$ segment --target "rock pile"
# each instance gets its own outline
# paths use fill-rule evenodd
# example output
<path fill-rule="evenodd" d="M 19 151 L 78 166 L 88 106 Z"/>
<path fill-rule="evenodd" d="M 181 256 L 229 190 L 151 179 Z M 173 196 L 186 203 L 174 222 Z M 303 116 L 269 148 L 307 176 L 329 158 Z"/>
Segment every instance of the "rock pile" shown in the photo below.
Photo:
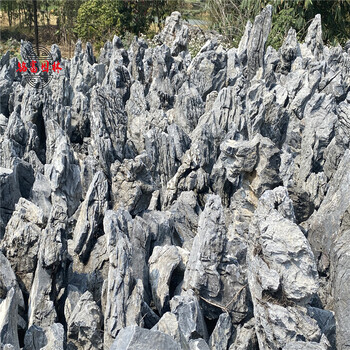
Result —
<path fill-rule="evenodd" d="M 50 50 L 63 69 L 44 90 L 26 85 L 17 69 L 18 61 L 7 54 L 1 58 L 0 103 L 0 348 L 4 350 L 79 350 L 105 349 L 124 350 L 158 350 L 349 349 L 350 337 L 350 51 L 323 45 L 320 16 L 315 16 L 304 43 L 298 43 L 295 30 L 290 30 L 281 49 L 265 48 L 271 24 L 271 9 L 269 5 L 246 29 L 238 48 L 226 50 L 213 39 L 208 41 L 193 59 L 188 50 L 188 30 L 179 13 L 172 13 L 158 39 L 159 45 L 151 49 L 143 39 L 135 38 L 127 51 L 118 37 L 105 44 L 96 62 L 89 43 L 83 51 L 80 41 L 71 60 L 62 60 L 59 48 L 54 44 Z"/>

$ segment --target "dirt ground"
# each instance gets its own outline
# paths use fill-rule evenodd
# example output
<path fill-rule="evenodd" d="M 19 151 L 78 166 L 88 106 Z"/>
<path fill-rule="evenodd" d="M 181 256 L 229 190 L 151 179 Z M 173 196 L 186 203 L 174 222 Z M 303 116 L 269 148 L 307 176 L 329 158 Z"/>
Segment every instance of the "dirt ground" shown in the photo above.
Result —
<path fill-rule="evenodd" d="M 18 56 L 19 54 L 19 47 L 16 47 L 11 39 L 14 39 L 19 42 L 22 40 L 30 41 L 33 45 L 35 42 L 34 31 L 34 27 L 31 28 L 27 27 L 20 27 L 18 20 L 13 23 L 11 27 L 9 25 L 8 18 L 6 14 L 0 11 L 0 55 L 3 55 L 9 49 L 13 55 Z M 57 36 L 58 27 L 56 23 L 57 21 L 57 17 L 51 14 L 49 24 L 40 18 L 38 27 L 39 35 L 39 44 L 49 49 L 50 49 L 51 45 L 55 43 L 59 45 L 63 58 L 69 58 L 73 57 L 75 44 L 74 42 L 69 43 L 59 42 Z"/>

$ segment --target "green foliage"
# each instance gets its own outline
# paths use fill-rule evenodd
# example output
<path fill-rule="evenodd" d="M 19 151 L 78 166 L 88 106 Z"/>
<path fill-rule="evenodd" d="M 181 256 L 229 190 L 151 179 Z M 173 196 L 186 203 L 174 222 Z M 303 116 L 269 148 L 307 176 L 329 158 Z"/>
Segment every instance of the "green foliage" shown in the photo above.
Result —
<path fill-rule="evenodd" d="M 102 42 L 108 39 L 114 34 L 121 37 L 133 35 L 139 35 L 148 31 L 151 27 L 153 32 L 155 27 L 150 25 L 156 17 L 159 25 L 163 22 L 166 16 L 183 4 L 184 0 L 156 0 L 152 1 L 144 0 L 87 0 L 79 7 L 76 23 L 74 30 L 77 36 L 84 40 L 88 40 L 100 46 Z"/>
<path fill-rule="evenodd" d="M 132 37 L 149 31 L 154 34 L 158 32 L 166 17 L 174 10 L 182 10 L 185 0 L 70 0 L 37 0 L 37 14 L 39 25 L 53 26 L 52 19 L 57 18 L 57 28 L 49 32 L 55 35 L 55 41 L 71 45 L 79 36 L 82 40 L 92 42 L 96 48 L 101 47 L 105 41 L 109 39 L 115 34 L 121 37 Z M 34 34 L 33 22 L 34 18 L 33 0 L 0 0 L 0 7 L 2 14 L 6 15 L 10 25 L 14 28 L 6 31 L 14 31 L 20 36 L 27 32 Z M 39 28 L 39 37 L 47 37 L 47 29 Z"/>
<path fill-rule="evenodd" d="M 295 16 L 295 12 L 293 8 L 283 8 L 278 14 L 273 16 L 273 23 L 270 34 L 268 40 L 267 45 L 270 45 L 276 48 L 280 47 L 283 42 L 285 35 L 291 27 L 295 28 L 299 28 L 298 22 L 298 18 Z"/>
<path fill-rule="evenodd" d="M 81 39 L 86 40 L 98 41 L 105 37 L 109 35 L 113 29 L 118 23 L 119 15 L 115 1 L 111 0 L 89 0 L 82 4 L 78 10 L 77 21 L 74 31 Z"/>
<path fill-rule="evenodd" d="M 116 34 L 123 37 L 127 33 L 139 35 L 147 30 L 153 20 L 156 12 L 162 17 L 165 12 L 164 4 L 162 4 L 167 2 L 163 0 L 157 0 L 153 2 L 144 0 L 88 0 L 80 6 L 77 18 L 77 23 L 75 27 L 75 33 L 84 40 L 88 40 L 95 42 L 108 39 L 112 34 Z"/>
<path fill-rule="evenodd" d="M 118 27 L 120 36 L 127 31 L 135 34 L 139 34 L 143 32 L 147 29 L 150 24 L 152 20 L 152 2 L 143 0 L 118 0 L 117 3 L 117 7 L 119 15 L 120 22 Z"/>
<path fill-rule="evenodd" d="M 343 44 L 349 39 L 350 35 L 350 0 L 337 0 L 333 1 L 312 1 L 312 7 L 310 4 L 307 9 L 306 20 L 309 20 L 313 18 L 315 14 L 320 13 L 322 18 L 322 24 L 323 34 L 325 41 L 334 44 L 338 43 Z"/>
<path fill-rule="evenodd" d="M 251 6 L 248 6 L 246 11 L 242 11 L 242 0 L 207 0 L 207 10 L 212 29 L 216 30 L 233 42 L 233 44 L 237 46 L 239 39 L 243 35 L 245 27 L 247 21 L 251 16 L 251 12 L 253 12 L 253 8 L 252 6 L 256 6 L 255 1 L 252 2 Z"/>
<path fill-rule="evenodd" d="M 151 16 L 153 17 L 157 17 L 158 23 L 159 25 L 164 22 L 165 18 L 169 15 L 174 11 L 179 11 L 181 12 L 185 7 L 185 1 L 183 0 L 154 0 L 152 1 L 151 12 Z"/>
<path fill-rule="evenodd" d="M 5 12 L 6 13 L 8 17 L 9 24 L 11 27 L 13 22 L 14 16 L 14 12 L 17 7 L 17 3 L 15 1 L 11 0 L 1 0 L 0 3 L 0 10 Z"/>
<path fill-rule="evenodd" d="M 297 31 L 300 40 L 304 37 L 307 31 L 308 26 L 316 14 L 321 14 L 322 21 L 323 37 L 325 42 L 333 44 L 338 43 L 344 44 L 350 38 L 350 0 L 334 0 L 332 1 L 322 0 L 223 0 L 208 0 L 208 9 L 213 27 L 226 36 L 236 45 L 243 33 L 245 24 L 248 19 L 252 21 L 266 5 L 271 4 L 274 10 L 273 14 L 272 29 L 268 40 L 268 44 L 276 48 L 280 47 L 286 34 L 291 26 Z"/>
<path fill-rule="evenodd" d="M 64 42 L 70 42 L 76 39 L 74 29 L 75 24 L 76 26 L 76 20 L 80 6 L 84 4 L 85 0 L 56 0 L 54 1 L 50 1 L 51 12 L 57 17 L 57 27 L 58 25 L 57 38 L 58 40 L 63 39 Z"/>
<path fill-rule="evenodd" d="M 135 35 L 133 33 L 126 31 L 128 32 L 125 32 L 121 39 L 123 44 L 124 48 L 128 49 L 132 43 L 134 39 Z"/>
<path fill-rule="evenodd" d="M 1 57 L 3 55 L 8 51 L 10 52 L 11 57 L 16 57 L 20 59 L 21 59 L 20 48 L 20 42 L 16 40 L 11 38 L 12 39 L 8 39 L 7 41 L 0 45 L 0 53 Z"/>

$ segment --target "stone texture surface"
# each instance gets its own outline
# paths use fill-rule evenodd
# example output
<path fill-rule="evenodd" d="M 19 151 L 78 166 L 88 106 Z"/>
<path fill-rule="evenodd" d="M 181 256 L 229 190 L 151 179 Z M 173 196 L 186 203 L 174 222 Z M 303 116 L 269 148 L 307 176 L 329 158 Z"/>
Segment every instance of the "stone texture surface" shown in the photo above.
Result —
<path fill-rule="evenodd" d="M 183 276 L 188 258 L 186 252 L 178 251 L 182 248 L 178 248 L 175 246 L 169 246 L 166 245 L 162 246 L 156 246 L 149 260 L 149 275 L 152 291 L 153 299 L 157 308 L 159 313 L 161 314 L 165 311 L 170 309 L 169 301 L 176 289 L 181 280 L 177 281 L 176 279 Z"/>
<path fill-rule="evenodd" d="M 80 297 L 75 306 L 68 321 L 68 329 L 67 336 L 68 348 L 102 349 L 103 345 L 101 328 L 102 322 L 102 315 L 100 310 L 93 298 L 91 293 L 87 291 Z"/>
<path fill-rule="evenodd" d="M 180 350 L 181 348 L 179 344 L 168 335 L 160 332 L 156 331 L 149 330 L 135 326 L 131 326 L 125 328 L 121 330 L 113 344 L 110 349 L 113 350 L 141 350 L 146 347 L 151 350 L 163 349 L 176 350 Z"/>
<path fill-rule="evenodd" d="M 217 33 L 204 31 L 186 22 L 179 12 L 172 13 L 153 42 L 135 37 L 127 49 L 117 36 L 105 43 L 96 61 L 91 44 L 78 41 L 72 59 L 64 59 L 57 44 L 51 47 L 52 56 L 60 61 L 62 69 L 44 90 L 31 88 L 16 71 L 18 60 L 7 53 L 0 60 L 0 350 L 84 350 L 99 349 L 202 350 L 349 349 L 350 339 L 350 249 L 350 59 L 349 42 L 345 48 L 326 46 L 322 38 L 322 23 L 319 14 L 311 21 L 304 43 L 299 43 L 295 29 L 289 30 L 279 51 L 265 46 L 271 26 L 273 8 L 267 5 L 252 23 L 248 22 L 238 47 L 227 48 Z M 23 60 L 28 60 L 31 43 L 22 41 L 21 46 Z M 190 48 L 195 39 L 203 45 L 195 57 L 191 57 Z"/>

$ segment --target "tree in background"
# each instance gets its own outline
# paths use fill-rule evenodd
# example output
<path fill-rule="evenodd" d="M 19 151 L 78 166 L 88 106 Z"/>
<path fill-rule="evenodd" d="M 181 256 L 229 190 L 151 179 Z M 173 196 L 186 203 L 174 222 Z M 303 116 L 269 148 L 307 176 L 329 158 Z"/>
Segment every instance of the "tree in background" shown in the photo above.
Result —
<path fill-rule="evenodd" d="M 58 29 L 56 33 L 59 40 L 63 40 L 66 43 L 70 44 L 72 40 L 76 39 L 74 31 L 74 27 L 76 24 L 76 20 L 78 15 L 78 11 L 80 7 L 87 0 L 55 0 L 53 3 L 51 0 L 52 7 L 53 7 L 52 11 L 55 16 L 57 16 L 57 25 Z"/>
<path fill-rule="evenodd" d="M 0 9 L 7 14 L 9 25 L 10 27 L 13 26 L 15 21 L 18 20 L 20 27 L 27 26 L 31 27 L 33 24 L 33 4 L 31 0 L 0 0 Z"/>
<path fill-rule="evenodd" d="M 89 0 L 80 5 L 79 10 L 78 8 L 76 25 L 74 27 L 74 33 L 80 38 L 84 40 L 98 41 L 109 35 L 112 30 L 118 23 L 118 19 L 119 15 L 116 4 L 116 1 L 112 0 Z"/>
<path fill-rule="evenodd" d="M 15 11 L 17 8 L 17 4 L 15 1 L 11 0 L 1 0 L 0 3 L 0 7 L 1 11 L 4 11 L 7 15 L 10 28 L 11 27 L 13 23 L 13 20 L 15 15 Z"/>
<path fill-rule="evenodd" d="M 350 0 L 317 1 L 305 0 L 304 3 L 306 21 L 308 22 L 313 19 L 316 14 L 321 14 L 322 20 L 323 35 L 326 42 L 333 44 L 339 43 L 343 44 L 349 39 L 350 35 Z"/>
<path fill-rule="evenodd" d="M 14 20 L 19 19 L 19 26 L 22 27 L 25 25 L 29 27 L 30 32 L 34 24 L 34 30 L 36 47 L 38 52 L 39 39 L 38 28 L 38 0 L 0 0 L 0 9 L 6 13 L 8 18 L 9 26 L 12 27 Z"/>
<path fill-rule="evenodd" d="M 190 18 L 196 5 L 205 3 L 210 19 L 211 26 L 226 36 L 228 40 L 236 46 L 243 33 L 247 20 L 252 20 L 269 3 L 274 7 L 272 29 L 267 43 L 277 48 L 280 46 L 288 29 L 293 26 L 297 31 L 299 39 L 303 39 L 310 22 L 317 13 L 321 13 L 324 39 L 328 44 L 343 43 L 350 37 L 350 0 L 208 0 L 204 1 L 182 0 L 44 0 L 36 0 L 38 10 L 34 11 L 34 2 L 30 0 L 0 0 L 0 9 L 6 14 L 10 26 L 16 24 L 16 28 L 28 28 L 31 33 L 34 22 L 34 13 L 36 12 L 39 24 L 45 23 L 50 26 L 50 17 L 53 13 L 57 19 L 57 41 L 63 41 L 70 44 L 79 37 L 96 43 L 107 40 L 113 33 L 123 37 L 126 33 L 136 34 L 149 32 L 150 24 L 157 19 L 158 31 L 164 22 L 165 17 L 173 11 L 178 10 L 183 13 L 189 10 Z M 41 33 L 39 27 L 39 38 L 46 33 Z M 157 26 L 152 26 L 153 31 Z"/>
<path fill-rule="evenodd" d="M 136 35 L 147 32 L 151 24 L 157 16 L 158 25 L 163 22 L 166 16 L 176 9 L 179 9 L 180 4 L 185 0 L 156 0 L 152 1 L 144 0 L 86 0 L 80 7 L 78 11 L 76 23 L 74 30 L 78 38 L 91 41 L 101 47 L 103 41 L 110 38 L 114 33 L 122 37 L 129 32 Z"/>
<path fill-rule="evenodd" d="M 253 21 L 255 17 L 263 8 L 269 4 L 273 5 L 273 16 L 272 27 L 268 41 L 268 45 L 271 45 L 276 48 L 280 47 L 286 34 L 291 26 L 298 32 L 299 39 L 302 39 L 305 35 L 309 24 L 316 14 L 321 14 L 322 20 L 323 36 L 325 41 L 332 44 L 339 43 L 344 44 L 348 39 L 350 35 L 350 0 L 334 0 L 332 1 L 322 0 L 218 0 L 208 0 L 207 6 L 213 28 L 217 30 L 223 34 L 236 45 L 243 33 L 247 20 Z"/>
<path fill-rule="evenodd" d="M 152 10 L 151 14 L 153 18 L 157 18 L 158 29 L 160 30 L 161 26 L 164 22 L 166 17 L 170 15 L 173 11 L 177 11 L 181 12 L 185 9 L 185 5 L 186 5 L 184 0 L 153 0 L 151 8 Z"/>
<path fill-rule="evenodd" d="M 69 46 L 69 57 L 72 45 L 78 38 L 87 41 L 91 41 L 97 49 L 102 46 L 105 41 L 111 38 L 114 34 L 129 39 L 134 35 L 145 34 L 154 34 L 159 30 L 167 15 L 176 10 L 184 10 L 185 0 L 65 0 L 0 0 L 0 9 L 8 19 L 10 27 L 16 25 L 12 29 L 7 31 L 7 36 L 14 34 L 18 37 L 24 36 L 30 40 L 34 38 L 37 43 L 39 38 L 42 43 L 54 40 Z M 57 29 L 53 27 L 53 19 L 56 19 Z M 157 25 L 150 25 L 156 21 Z"/>
<path fill-rule="evenodd" d="M 141 33 L 146 31 L 153 20 L 152 13 L 152 1 L 138 0 L 120 0 L 116 1 L 117 5 L 119 21 L 118 20 L 118 25 L 116 28 L 118 35 L 122 36 L 125 32 L 129 32 L 138 35 Z"/>
<path fill-rule="evenodd" d="M 32 0 L 33 2 L 33 14 L 34 24 L 35 36 L 35 40 L 37 55 L 39 55 L 39 40 L 38 25 L 37 12 L 38 14 L 37 7 L 37 0 Z"/>

